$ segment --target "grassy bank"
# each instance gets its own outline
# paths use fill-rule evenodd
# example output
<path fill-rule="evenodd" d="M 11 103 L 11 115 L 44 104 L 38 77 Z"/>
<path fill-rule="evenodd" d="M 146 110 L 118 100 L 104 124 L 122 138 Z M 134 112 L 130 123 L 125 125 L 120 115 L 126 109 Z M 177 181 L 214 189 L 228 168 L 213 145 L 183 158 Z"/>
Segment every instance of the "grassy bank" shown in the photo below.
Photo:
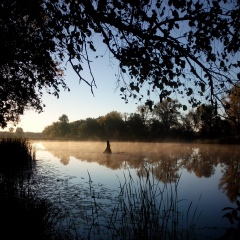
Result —
<path fill-rule="evenodd" d="M 64 213 L 56 206 L 46 199 L 41 198 L 37 196 L 32 179 L 35 170 L 35 151 L 31 144 L 27 139 L 21 138 L 4 138 L 0 140 L 0 151 L 1 155 L 0 168 L 0 211 L 1 225 L 0 238 L 7 239 L 42 239 L 61 239 L 72 239 L 68 231 L 63 227 L 64 217 Z"/>

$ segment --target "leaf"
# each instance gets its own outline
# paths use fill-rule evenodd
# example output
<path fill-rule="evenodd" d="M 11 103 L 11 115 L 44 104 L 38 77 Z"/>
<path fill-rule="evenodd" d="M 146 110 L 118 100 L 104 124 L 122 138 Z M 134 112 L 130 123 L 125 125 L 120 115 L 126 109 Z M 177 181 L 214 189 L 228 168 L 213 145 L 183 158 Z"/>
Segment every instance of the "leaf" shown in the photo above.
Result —
<path fill-rule="evenodd" d="M 193 91 L 192 88 L 188 88 L 187 95 L 188 96 L 192 95 Z"/>
<path fill-rule="evenodd" d="M 139 93 L 139 87 L 137 86 L 135 86 L 135 90 Z"/>
<path fill-rule="evenodd" d="M 225 65 L 224 61 L 222 61 L 221 60 L 220 65 L 223 69 L 225 66 Z"/>
<path fill-rule="evenodd" d="M 224 214 L 222 218 L 226 217 L 226 219 L 227 217 L 231 224 L 234 224 L 233 218 L 231 214 L 232 213 L 226 213 L 225 216 Z"/>
<path fill-rule="evenodd" d="M 200 85 L 202 93 L 206 92 L 205 91 L 205 84 L 204 83 L 200 83 Z"/>
<path fill-rule="evenodd" d="M 173 11 L 172 12 L 174 18 L 179 18 L 179 15 L 177 11 L 175 10 Z"/>
<path fill-rule="evenodd" d="M 238 80 L 240 80 L 240 73 L 237 74 Z"/>
<path fill-rule="evenodd" d="M 186 111 L 187 110 L 187 106 L 185 105 L 183 105 L 183 110 Z"/>
<path fill-rule="evenodd" d="M 227 210 L 233 210 L 235 208 L 230 207 L 226 207 L 222 209 L 222 211 Z"/>
<path fill-rule="evenodd" d="M 230 104 L 228 103 L 225 104 L 225 109 L 230 109 Z"/>
<path fill-rule="evenodd" d="M 147 100 L 145 103 L 145 105 L 149 107 L 150 111 L 152 111 L 152 109 L 154 102 L 151 100 Z"/>
<path fill-rule="evenodd" d="M 93 44 L 91 43 L 93 42 L 89 42 L 90 49 L 94 51 L 95 53 L 96 50 Z"/>

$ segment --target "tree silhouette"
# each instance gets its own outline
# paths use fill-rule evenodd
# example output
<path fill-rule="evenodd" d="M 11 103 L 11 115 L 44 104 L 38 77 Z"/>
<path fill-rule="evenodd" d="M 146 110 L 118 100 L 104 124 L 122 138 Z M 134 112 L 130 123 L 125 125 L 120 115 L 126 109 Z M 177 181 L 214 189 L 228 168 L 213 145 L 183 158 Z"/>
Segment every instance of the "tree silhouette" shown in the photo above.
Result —
<path fill-rule="evenodd" d="M 130 114 L 130 115 L 126 124 L 127 124 L 127 136 L 132 140 L 141 140 L 146 139 L 147 135 L 147 130 L 144 119 L 142 117 L 140 114 L 134 113 L 135 114 Z"/>
<path fill-rule="evenodd" d="M 103 126 L 105 133 L 105 138 L 110 139 L 121 139 L 122 136 L 125 130 L 124 127 L 124 122 L 122 118 L 122 114 L 116 111 L 112 111 L 103 116 L 98 118 L 98 123 L 102 125 L 100 126 Z"/>
<path fill-rule="evenodd" d="M 67 115 L 65 114 L 63 114 L 63 115 L 58 118 L 60 119 L 58 119 L 60 123 L 59 126 L 59 133 L 61 137 L 65 137 L 69 132 L 69 120 Z"/>
<path fill-rule="evenodd" d="M 85 139 L 87 140 L 92 139 L 90 140 L 97 139 L 102 138 L 102 137 L 104 134 L 103 128 L 102 127 L 98 122 L 96 119 L 91 118 L 87 118 L 84 122 L 82 122 L 80 126 L 78 128 L 78 135 L 81 139 Z"/>
<path fill-rule="evenodd" d="M 29 2 L 6 0 L 2 0 L 0 6 L 0 30 L 1 34 L 0 45 L 0 52 L 1 56 L 0 65 L 0 126 L 4 129 L 9 121 L 16 122 L 19 120 L 19 116 L 23 114 L 26 108 L 32 108 L 39 112 L 43 110 L 44 105 L 41 100 L 44 89 L 58 97 L 59 90 L 61 85 L 65 90 L 67 88 L 63 80 L 63 72 L 54 56 L 54 52 L 57 47 L 54 37 L 55 33 L 50 30 L 50 23 L 47 19 L 43 6 L 43 2 L 34 0 Z"/>
<path fill-rule="evenodd" d="M 167 99 L 166 98 L 163 102 L 159 102 L 153 112 L 154 112 L 154 116 L 163 123 L 166 132 L 168 132 L 173 127 L 178 125 L 179 123 L 179 119 L 178 119 L 180 115 L 179 109 L 181 105 L 180 104 L 177 100 Z"/>
<path fill-rule="evenodd" d="M 203 101 L 210 101 L 210 105 L 216 102 L 222 106 L 223 102 L 221 98 L 222 93 L 226 92 L 239 82 L 240 76 L 239 69 L 240 63 L 239 58 L 240 36 L 239 26 L 240 16 L 240 7 L 239 0 L 233 1 L 224 0 L 218 1 L 202 0 L 162 1 L 140 0 L 136 1 L 126 0 L 83 0 L 79 1 L 59 0 L 34 0 L 25 3 L 13 0 L 2 0 L 0 6 L 0 29 L 2 36 L 0 42 L 1 59 L 0 64 L 0 123 L 1 127 L 6 127 L 8 121 L 17 121 L 27 107 L 31 107 L 39 112 L 43 110 L 44 105 L 41 101 L 42 93 L 45 88 L 51 94 L 58 96 L 61 87 L 68 89 L 64 81 L 63 74 L 60 63 L 69 62 L 81 81 L 83 81 L 90 86 L 92 93 L 96 83 L 91 68 L 91 60 L 88 53 L 96 51 L 94 39 L 95 34 L 99 37 L 119 64 L 119 73 L 117 79 L 123 99 L 127 102 L 128 98 L 143 99 L 141 89 L 146 84 L 159 95 L 160 102 L 172 94 L 179 94 L 187 98 L 191 106 L 197 106 Z M 90 75 L 90 79 L 85 79 L 82 74 L 84 62 L 87 64 Z M 151 109 L 154 103 L 149 99 L 145 102 Z M 183 109 L 187 109 L 184 104 Z"/>
<path fill-rule="evenodd" d="M 226 100 L 227 111 L 226 111 L 229 118 L 232 124 L 235 128 L 236 133 L 239 134 L 240 132 L 240 95 L 240 84 L 238 84 L 233 87 L 229 93 Z"/>

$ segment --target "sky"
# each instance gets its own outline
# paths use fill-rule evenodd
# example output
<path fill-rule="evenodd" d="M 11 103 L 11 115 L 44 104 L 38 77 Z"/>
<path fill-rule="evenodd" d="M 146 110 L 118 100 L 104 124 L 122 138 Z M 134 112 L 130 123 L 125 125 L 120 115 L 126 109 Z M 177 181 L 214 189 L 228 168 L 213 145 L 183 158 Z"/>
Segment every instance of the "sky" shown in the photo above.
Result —
<path fill-rule="evenodd" d="M 118 74 L 118 63 L 113 58 L 109 56 L 109 53 L 106 49 L 106 47 L 97 36 L 95 43 L 95 47 L 98 52 L 90 55 L 90 60 L 94 60 L 92 64 L 92 71 L 96 81 L 97 88 L 94 88 L 94 97 L 90 88 L 86 83 L 82 82 L 79 85 L 79 78 L 69 65 L 65 73 L 65 81 L 71 92 L 61 90 L 59 98 L 45 93 L 42 98 L 43 103 L 46 105 L 43 112 L 39 114 L 33 110 L 27 110 L 21 118 L 21 121 L 13 128 L 22 127 L 24 132 L 42 132 L 46 126 L 50 125 L 54 122 L 58 121 L 58 118 L 64 114 L 68 116 L 70 122 L 90 117 L 95 118 L 103 116 L 112 111 L 117 111 L 121 113 L 132 113 L 136 112 L 137 106 L 144 103 L 137 102 L 137 100 L 129 99 L 127 105 L 120 95 L 120 89 L 116 89 L 116 83 L 117 79 L 115 74 Z M 83 72 L 83 76 L 87 79 L 92 80 L 86 65 Z M 155 104 L 159 100 L 158 96 L 151 95 L 151 100 L 154 100 Z M 3 131 L 7 131 L 13 125 L 9 124 Z M 181 103 L 186 104 L 186 99 L 179 99 Z M 147 89 L 147 85 L 142 93 L 146 95 Z M 95 58 L 96 55 L 103 55 L 103 57 Z"/>
<path fill-rule="evenodd" d="M 94 94 L 93 95 L 89 86 L 82 81 L 79 85 L 79 78 L 70 65 L 63 65 L 66 67 L 65 76 L 65 82 L 70 89 L 70 92 L 62 89 L 61 90 L 58 98 L 47 93 L 43 93 L 42 101 L 46 106 L 41 114 L 33 110 L 26 110 L 22 116 L 20 116 L 20 122 L 15 126 L 9 124 L 5 129 L 1 129 L 0 131 L 9 131 L 9 127 L 14 127 L 15 130 L 18 127 L 22 128 L 24 132 L 42 132 L 44 128 L 50 125 L 54 122 L 57 122 L 60 116 L 64 114 L 68 116 L 69 122 L 89 118 L 96 118 L 100 116 L 103 116 L 112 111 L 116 111 L 122 113 L 135 113 L 137 110 L 137 106 L 143 105 L 147 97 L 147 89 L 149 89 L 148 85 L 144 86 L 141 93 L 145 95 L 145 99 L 140 102 L 129 97 L 127 104 L 120 96 L 120 89 L 118 88 L 116 83 L 117 79 L 116 74 L 118 74 L 118 62 L 111 57 L 105 46 L 97 39 L 95 46 L 98 52 L 90 54 L 90 60 L 93 60 L 91 67 L 92 72 L 96 81 L 97 88 L 93 88 Z M 82 74 L 84 78 L 90 80 L 92 79 L 89 73 L 87 66 L 85 64 Z M 155 103 L 159 101 L 159 97 L 150 91 L 150 97 Z M 96 58 L 96 55 L 103 55 L 101 57 Z"/>
<path fill-rule="evenodd" d="M 120 95 L 120 90 L 116 88 L 116 75 L 118 72 L 118 67 L 116 62 L 110 58 L 108 53 L 106 53 L 106 48 L 100 44 L 98 48 L 100 54 L 104 54 L 104 56 L 96 59 L 95 55 L 90 58 L 94 61 L 92 65 L 92 71 L 96 81 L 97 88 L 94 88 L 94 97 L 89 86 L 83 82 L 79 83 L 78 77 L 71 67 L 67 65 L 67 69 L 65 72 L 65 81 L 71 92 L 61 90 L 59 98 L 45 93 L 43 96 L 42 100 L 45 105 L 44 112 L 39 114 L 33 110 L 27 110 L 21 118 L 21 121 L 13 128 L 22 127 L 24 132 L 42 132 L 46 126 L 48 126 L 57 121 L 60 116 L 64 114 L 68 116 L 70 122 L 90 117 L 95 118 L 103 116 L 112 111 L 132 113 L 136 112 L 137 106 L 142 103 L 134 101 L 130 98 L 127 105 Z M 85 78 L 91 79 L 87 68 L 82 72 Z M 3 131 L 7 131 L 13 125 L 9 124 Z"/>

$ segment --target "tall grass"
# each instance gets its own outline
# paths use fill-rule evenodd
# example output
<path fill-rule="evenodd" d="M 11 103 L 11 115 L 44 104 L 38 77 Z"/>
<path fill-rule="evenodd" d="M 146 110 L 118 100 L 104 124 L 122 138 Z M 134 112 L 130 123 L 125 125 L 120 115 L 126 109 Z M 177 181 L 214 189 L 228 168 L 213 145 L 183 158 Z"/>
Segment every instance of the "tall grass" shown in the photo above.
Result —
<path fill-rule="evenodd" d="M 31 168 L 33 160 L 35 160 L 35 150 L 31 144 L 28 140 L 29 139 L 21 138 L 4 138 L 0 139 L 0 154 L 1 158 L 0 163 L 0 168 L 16 169 L 17 168 L 22 167 L 26 167 Z"/>
<path fill-rule="evenodd" d="M 89 178 L 90 193 L 92 197 L 92 216 L 89 218 L 92 222 L 90 229 L 89 227 L 88 239 L 119 239 L 127 240 L 132 239 L 145 240 L 164 239 L 162 240 L 179 239 L 193 239 L 194 229 L 194 224 L 198 219 L 196 208 L 193 213 L 190 214 L 192 204 L 189 205 L 184 215 L 179 209 L 180 200 L 178 198 L 178 194 L 177 190 L 180 178 L 172 184 L 163 184 L 155 179 L 153 173 L 149 168 L 145 168 L 145 173 L 139 175 L 137 179 L 133 178 L 129 171 L 128 174 L 124 174 L 124 182 L 119 181 L 119 191 L 111 208 L 105 210 L 98 201 L 98 197 L 95 193 L 90 175 Z M 182 224 L 184 220 L 187 223 L 184 228 Z"/>
<path fill-rule="evenodd" d="M 35 151 L 30 143 L 27 139 L 19 138 L 5 138 L 0 140 L 0 152 L 1 156 L 0 165 L 0 217 L 1 224 L 0 229 L 0 239 L 23 239 L 28 240 L 32 239 L 57 240 L 73 239 L 69 231 L 69 227 L 65 220 L 65 212 L 61 210 L 58 206 L 53 204 L 47 199 L 42 198 L 37 195 L 32 181 L 33 173 L 33 166 L 35 158 Z"/>
<path fill-rule="evenodd" d="M 0 218 L 1 224 L 0 239 L 23 239 L 28 240 L 32 239 L 51 240 L 60 239 L 58 240 L 72 239 L 70 232 L 68 230 L 69 228 L 65 221 L 65 213 L 56 205 L 52 204 L 49 200 L 38 197 L 32 189 L 30 185 L 20 184 L 16 181 L 12 181 L 12 179 L 5 178 L 0 181 Z"/>

